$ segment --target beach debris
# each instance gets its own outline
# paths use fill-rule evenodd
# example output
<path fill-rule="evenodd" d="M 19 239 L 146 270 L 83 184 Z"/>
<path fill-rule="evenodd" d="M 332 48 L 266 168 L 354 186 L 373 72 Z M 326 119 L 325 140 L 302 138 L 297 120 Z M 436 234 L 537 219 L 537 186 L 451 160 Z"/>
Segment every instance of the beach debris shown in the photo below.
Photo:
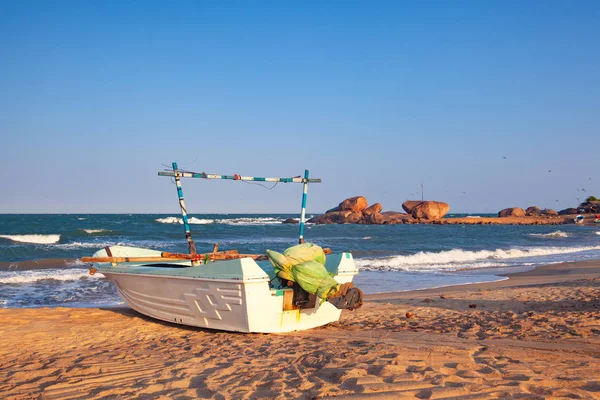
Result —
<path fill-rule="evenodd" d="M 440 297 L 442 299 L 446 299 L 446 296 L 443 294 L 441 294 Z"/>
<path fill-rule="evenodd" d="M 405 315 L 407 319 L 409 319 L 415 317 L 415 314 L 410 312 L 405 312 L 407 313 Z"/>
<path fill-rule="evenodd" d="M 430 298 L 424 298 L 426 299 L 422 300 L 422 302 L 426 303 L 430 303 L 435 302 Z"/>
<path fill-rule="evenodd" d="M 475 304 L 469 304 L 469 308 L 475 308 L 478 306 Z"/>

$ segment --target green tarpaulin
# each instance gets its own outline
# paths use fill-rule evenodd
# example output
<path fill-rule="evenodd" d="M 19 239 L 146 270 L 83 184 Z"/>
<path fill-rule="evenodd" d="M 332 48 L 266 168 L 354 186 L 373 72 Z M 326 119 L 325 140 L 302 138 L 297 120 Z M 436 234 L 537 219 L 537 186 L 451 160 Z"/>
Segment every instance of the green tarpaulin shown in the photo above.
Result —
<path fill-rule="evenodd" d="M 289 248 L 282 253 L 270 250 L 266 251 L 278 277 L 298 283 L 306 292 L 314 294 L 323 299 L 326 299 L 337 292 L 340 286 L 326 269 L 325 264 L 326 258 L 323 250 L 321 247 L 311 243 L 304 243 Z"/>

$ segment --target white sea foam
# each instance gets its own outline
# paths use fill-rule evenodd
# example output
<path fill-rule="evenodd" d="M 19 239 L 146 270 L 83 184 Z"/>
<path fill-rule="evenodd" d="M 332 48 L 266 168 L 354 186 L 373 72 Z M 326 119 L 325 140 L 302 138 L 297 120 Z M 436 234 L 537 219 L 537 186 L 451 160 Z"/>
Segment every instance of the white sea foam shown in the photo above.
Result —
<path fill-rule="evenodd" d="M 183 224 L 183 220 L 182 218 L 174 217 L 168 217 L 164 218 L 159 218 L 154 221 L 161 223 L 174 224 Z M 188 223 L 191 224 L 210 224 L 214 222 L 214 220 L 210 219 L 201 219 L 193 217 L 189 217 L 191 218 L 188 218 Z"/>
<path fill-rule="evenodd" d="M 104 232 L 109 232 L 108 230 L 104 229 L 80 229 L 83 231 L 89 234 L 99 233 Z"/>
<path fill-rule="evenodd" d="M 168 217 L 164 218 L 159 218 L 154 221 L 161 223 L 174 224 L 182 224 L 183 222 L 181 218 L 173 217 Z"/>
<path fill-rule="evenodd" d="M 365 240 L 370 240 L 371 238 L 371 236 L 366 236 L 361 239 Z"/>
<path fill-rule="evenodd" d="M 595 234 L 600 235 L 600 231 L 596 231 Z"/>
<path fill-rule="evenodd" d="M 51 244 L 58 243 L 60 239 L 60 234 L 40 235 L 42 234 L 31 234 L 27 235 L 0 235 L 0 238 L 2 238 L 21 243 L 42 244 Z"/>
<path fill-rule="evenodd" d="M 76 219 L 81 220 L 85 220 L 88 218 L 79 217 Z"/>
<path fill-rule="evenodd" d="M 469 251 L 459 249 L 437 252 L 420 252 L 412 255 L 367 259 L 359 259 L 354 262 L 363 269 L 369 270 L 426 271 L 430 272 L 442 270 L 446 271 L 467 268 L 481 268 L 507 266 L 507 261 L 530 257 L 540 257 L 589 251 L 600 251 L 600 246 L 588 246 L 586 247 L 538 247 L 519 249 L 505 249 Z"/>
<path fill-rule="evenodd" d="M 139 247 L 155 249 L 170 247 L 178 243 L 177 242 L 171 241 L 136 240 L 138 241 L 131 241 L 115 243 L 113 242 L 76 242 L 61 244 L 57 244 L 52 247 L 54 247 L 67 250 L 81 248 L 99 249 L 103 248 L 107 246 L 124 246 Z"/>
<path fill-rule="evenodd" d="M 571 236 L 571 234 L 569 233 L 558 230 L 550 233 L 541 234 L 543 233 L 533 233 L 529 234 L 529 236 L 545 238 L 565 238 Z"/>
<path fill-rule="evenodd" d="M 21 284 L 32 283 L 43 280 L 72 281 L 78 280 L 84 278 L 95 279 L 102 278 L 102 275 L 98 276 L 90 276 L 87 269 L 49 269 L 45 270 L 11 271 L 0 271 L 0 284 Z"/>
<path fill-rule="evenodd" d="M 89 265 L 89 264 L 82 262 L 81 259 L 76 259 L 66 262 L 65 264 L 70 267 L 81 266 Z"/>
<path fill-rule="evenodd" d="M 281 224 L 282 220 L 277 218 L 267 217 L 249 218 L 251 217 L 239 217 L 241 218 L 223 219 L 219 219 L 214 222 L 221 224 L 238 225 L 262 225 Z"/>
<path fill-rule="evenodd" d="M 238 225 L 258 225 L 281 224 L 282 220 L 280 219 L 268 217 L 262 217 L 254 218 L 246 217 L 222 219 L 202 219 L 194 217 L 188 217 L 188 224 L 215 224 Z M 178 217 L 167 217 L 163 218 L 159 218 L 155 220 L 156 222 L 170 224 L 183 224 L 183 219 Z"/>

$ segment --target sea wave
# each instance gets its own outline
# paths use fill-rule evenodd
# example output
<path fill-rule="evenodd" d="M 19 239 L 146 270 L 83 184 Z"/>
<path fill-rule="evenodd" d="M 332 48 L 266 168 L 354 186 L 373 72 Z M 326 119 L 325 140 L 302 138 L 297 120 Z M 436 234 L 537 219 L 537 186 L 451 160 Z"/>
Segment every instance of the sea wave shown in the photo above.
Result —
<path fill-rule="evenodd" d="M 110 242 L 74 242 L 70 243 L 60 244 L 53 245 L 53 248 L 58 248 L 66 250 L 73 249 L 83 248 L 100 249 L 109 246 L 124 246 L 139 247 L 155 249 L 159 249 L 163 248 L 170 247 L 177 245 L 177 242 L 172 241 L 168 241 L 138 240 L 133 241 L 119 242 L 118 243 Z"/>
<path fill-rule="evenodd" d="M 558 230 L 550 233 L 532 233 L 528 235 L 530 236 L 544 238 L 566 238 L 572 235 L 569 233 Z"/>
<path fill-rule="evenodd" d="M 44 280 L 67 281 L 74 281 L 82 279 L 95 279 L 102 278 L 102 275 L 97 276 L 95 275 L 90 277 L 88 269 L 70 269 L 66 270 L 56 269 L 48 269 L 44 270 L 12 271 L 6 271 L 0 272 L 0 284 L 24 284 L 36 282 Z"/>
<path fill-rule="evenodd" d="M 182 218 L 174 217 L 168 217 L 164 218 L 159 218 L 154 221 L 161 223 L 174 224 L 183 224 L 183 220 Z M 210 219 L 201 219 L 193 217 L 189 217 L 191 218 L 188 218 L 188 223 L 191 224 L 209 224 L 214 223 L 214 220 Z"/>
<path fill-rule="evenodd" d="M 92 234 L 106 232 L 110 232 L 109 230 L 103 229 L 80 229 L 83 231 L 89 234 Z"/>
<path fill-rule="evenodd" d="M 51 234 L 47 235 L 35 234 L 29 234 L 27 235 L 0 235 L 0 238 L 8 239 L 14 242 L 24 243 L 39 244 L 51 244 L 58 243 L 60 239 L 61 235 L 59 234 Z"/>
<path fill-rule="evenodd" d="M 436 271 L 440 270 L 451 271 L 467 268 L 481 268 L 506 266 L 508 261 L 531 257 L 539 257 L 590 251 L 600 251 L 600 246 L 588 246 L 584 247 L 541 247 L 469 251 L 459 249 L 437 252 L 420 252 L 415 254 L 371 259 L 356 259 L 356 265 L 365 270 L 380 271 Z"/>
<path fill-rule="evenodd" d="M 262 225 L 281 224 L 282 220 L 278 218 L 268 217 L 259 217 L 255 218 L 249 217 L 232 218 L 220 219 L 202 219 L 194 217 L 188 217 L 188 224 L 214 224 L 237 225 L 243 226 L 254 225 Z M 163 218 L 159 218 L 155 220 L 156 222 L 170 224 L 183 224 L 183 219 L 178 217 L 167 217 Z"/>

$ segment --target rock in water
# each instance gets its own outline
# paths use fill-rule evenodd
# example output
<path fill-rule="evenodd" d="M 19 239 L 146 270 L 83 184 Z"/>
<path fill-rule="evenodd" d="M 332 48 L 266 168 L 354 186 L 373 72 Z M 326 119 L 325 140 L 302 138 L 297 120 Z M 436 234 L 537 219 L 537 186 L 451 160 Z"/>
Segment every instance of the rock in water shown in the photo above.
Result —
<path fill-rule="evenodd" d="M 380 203 L 376 203 L 362 210 L 363 215 L 367 216 L 373 214 L 380 213 L 382 209 L 382 205 Z"/>
<path fill-rule="evenodd" d="M 353 211 L 335 211 L 333 212 L 329 212 L 325 214 L 312 218 L 306 222 L 312 223 L 319 224 L 336 224 L 347 223 L 347 218 Z"/>
<path fill-rule="evenodd" d="M 558 215 L 569 215 L 578 214 L 578 209 L 576 208 L 566 208 L 568 209 L 564 209 L 558 212 Z"/>
<path fill-rule="evenodd" d="M 526 212 L 523 208 L 507 208 L 502 210 L 498 213 L 498 217 L 522 217 L 526 216 Z"/>
<path fill-rule="evenodd" d="M 526 209 L 526 216 L 540 216 L 541 211 L 539 207 L 535 206 L 531 206 Z"/>
<path fill-rule="evenodd" d="M 558 216 L 558 214 L 555 210 L 551 209 L 545 209 L 540 212 L 540 215 L 545 216 Z"/>
<path fill-rule="evenodd" d="M 431 220 L 436 220 L 440 219 L 445 216 L 448 212 L 450 208 L 448 204 L 446 203 L 434 201 L 424 201 L 417 205 L 412 208 L 411 213 L 413 218 Z"/>
<path fill-rule="evenodd" d="M 415 222 L 411 215 L 394 211 L 387 211 L 382 213 L 381 213 L 383 220 L 383 224 L 395 224 L 410 223 Z"/>
<path fill-rule="evenodd" d="M 348 215 L 347 215 L 345 219 L 342 223 L 358 223 L 358 221 L 362 219 L 363 216 L 362 213 L 358 212 L 353 212 Z"/>
<path fill-rule="evenodd" d="M 414 207 L 415 207 L 424 202 L 422 201 L 408 200 L 410 201 L 407 201 L 402 204 L 402 208 L 407 212 L 405 213 L 411 214 Z"/>
<path fill-rule="evenodd" d="M 283 221 L 282 222 L 282 223 L 287 224 L 295 224 L 299 223 L 299 220 L 292 218 L 288 218 Z"/>
<path fill-rule="evenodd" d="M 351 211 L 360 213 L 369 205 L 366 198 L 362 196 L 354 196 L 356 197 L 349 198 L 341 202 L 338 207 L 340 211 Z"/>
<path fill-rule="evenodd" d="M 365 215 L 363 218 L 362 223 L 371 224 L 383 224 L 384 222 L 384 217 L 382 214 L 378 213 L 371 213 L 373 214 Z"/>

